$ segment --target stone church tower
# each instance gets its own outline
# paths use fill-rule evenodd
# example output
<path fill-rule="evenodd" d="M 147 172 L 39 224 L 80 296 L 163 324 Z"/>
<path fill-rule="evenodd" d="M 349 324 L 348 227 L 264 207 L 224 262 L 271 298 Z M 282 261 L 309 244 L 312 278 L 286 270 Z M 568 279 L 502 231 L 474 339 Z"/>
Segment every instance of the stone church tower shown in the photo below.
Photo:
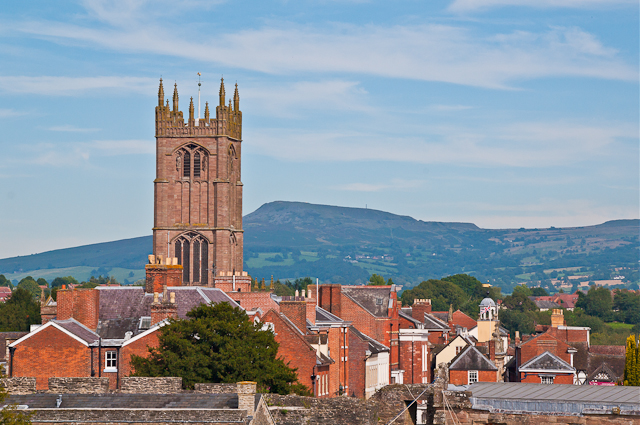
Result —
<path fill-rule="evenodd" d="M 239 109 L 239 97 L 237 85 L 232 99 L 226 105 L 224 81 L 220 84 L 219 103 L 215 111 L 215 118 L 211 118 L 208 102 L 205 108 L 203 119 L 194 115 L 194 103 L 191 97 L 187 121 L 179 109 L 177 83 L 174 87 L 172 107 L 165 97 L 161 78 L 158 95 L 158 104 L 155 109 L 156 159 L 156 178 L 154 182 L 154 207 L 153 254 L 158 258 L 177 258 L 177 263 L 182 266 L 182 285 L 223 286 L 228 281 L 232 286 L 227 290 L 236 290 L 236 276 L 240 282 L 249 279 L 243 269 L 242 191 L 241 168 L 242 113 Z"/>

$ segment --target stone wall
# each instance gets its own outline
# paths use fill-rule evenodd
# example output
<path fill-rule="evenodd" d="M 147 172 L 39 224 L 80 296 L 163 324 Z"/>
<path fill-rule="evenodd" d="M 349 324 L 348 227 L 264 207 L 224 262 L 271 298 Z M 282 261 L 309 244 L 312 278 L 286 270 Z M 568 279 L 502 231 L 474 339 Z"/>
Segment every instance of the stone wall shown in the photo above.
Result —
<path fill-rule="evenodd" d="M 182 378 L 178 377 L 122 377 L 120 383 L 121 387 L 119 392 L 126 393 L 151 394 L 172 394 L 182 392 Z"/>
<path fill-rule="evenodd" d="M 28 394 L 36 392 L 36 378 L 32 377 L 15 377 L 11 378 L 6 378 L 0 379 L 0 385 L 4 388 L 11 394 Z"/>
<path fill-rule="evenodd" d="M 196 383 L 194 386 L 194 392 L 199 393 L 225 394 L 236 393 L 237 391 L 237 384 L 233 383 L 232 384 L 220 383 Z"/>
<path fill-rule="evenodd" d="M 194 425 L 215 423 L 219 425 L 245 423 L 246 416 L 244 411 L 228 409 L 108 409 L 93 409 L 37 409 L 31 419 L 33 425 L 56 424 L 71 424 L 78 425 L 102 423 L 135 425 L 152 423 L 161 425 L 165 424 L 188 423 Z"/>
<path fill-rule="evenodd" d="M 109 378 L 87 377 L 51 377 L 48 381 L 48 392 L 61 394 L 65 393 L 86 394 L 107 393 L 109 390 Z"/>

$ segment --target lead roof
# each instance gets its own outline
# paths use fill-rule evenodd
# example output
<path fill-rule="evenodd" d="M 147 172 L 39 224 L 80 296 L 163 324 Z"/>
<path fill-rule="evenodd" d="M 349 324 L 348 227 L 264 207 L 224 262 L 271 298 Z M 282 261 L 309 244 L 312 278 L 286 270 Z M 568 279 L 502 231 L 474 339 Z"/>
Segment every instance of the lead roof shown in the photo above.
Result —
<path fill-rule="evenodd" d="M 388 317 L 389 304 L 391 289 L 387 286 L 382 287 L 368 286 L 364 287 L 342 286 L 342 292 L 351 299 L 373 315 L 377 317 Z"/>

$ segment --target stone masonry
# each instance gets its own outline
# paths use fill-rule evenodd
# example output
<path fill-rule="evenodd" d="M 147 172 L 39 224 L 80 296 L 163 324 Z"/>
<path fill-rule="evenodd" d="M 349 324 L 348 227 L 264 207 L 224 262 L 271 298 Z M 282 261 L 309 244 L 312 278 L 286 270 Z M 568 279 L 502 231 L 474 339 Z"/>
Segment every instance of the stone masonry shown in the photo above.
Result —
<path fill-rule="evenodd" d="M 89 377 L 80 377 L 76 378 L 72 377 L 63 377 L 57 378 L 51 377 L 48 382 L 49 392 L 54 393 L 67 393 L 84 394 L 107 393 L 109 390 L 109 378 Z"/>
<path fill-rule="evenodd" d="M 121 380 L 121 384 L 120 393 L 127 393 L 152 394 L 154 393 L 161 394 L 172 394 L 182 392 L 182 378 L 178 377 L 123 377 Z"/>
<path fill-rule="evenodd" d="M 163 85 L 160 79 L 155 125 L 156 141 L 156 178 L 154 182 L 154 208 L 153 253 L 158 258 L 178 258 L 178 264 L 183 266 L 183 285 L 212 286 L 221 272 L 227 277 L 243 271 L 242 191 L 241 168 L 242 113 L 239 109 L 239 97 L 237 85 L 232 99 L 226 104 L 224 81 L 220 85 L 219 102 L 215 112 L 215 118 L 210 117 L 209 104 L 205 105 L 204 118 L 196 117 L 192 98 L 189 107 L 189 115 L 187 120 L 179 109 L 177 84 L 174 88 L 172 108 L 165 99 Z"/>

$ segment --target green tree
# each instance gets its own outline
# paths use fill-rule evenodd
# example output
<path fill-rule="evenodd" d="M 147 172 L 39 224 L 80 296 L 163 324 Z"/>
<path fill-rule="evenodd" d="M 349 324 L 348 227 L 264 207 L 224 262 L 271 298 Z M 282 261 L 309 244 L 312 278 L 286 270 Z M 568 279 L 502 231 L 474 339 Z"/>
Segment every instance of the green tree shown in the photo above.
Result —
<path fill-rule="evenodd" d="M 515 288 L 511 296 L 504 297 L 503 304 L 507 309 L 522 312 L 533 311 L 537 311 L 538 309 L 534 302 L 529 299 L 525 294 L 526 292 L 522 290 L 516 290 L 522 286 L 520 286 Z"/>
<path fill-rule="evenodd" d="M 386 285 L 384 277 L 380 275 L 373 273 L 375 274 L 372 274 L 369 280 L 368 285 L 375 286 L 382 286 Z"/>
<path fill-rule="evenodd" d="M 4 304 L 0 304 L 0 332 L 18 331 L 23 332 L 29 331 L 31 324 L 37 324 L 41 323 L 40 310 L 40 303 L 34 301 L 32 294 L 29 291 L 22 288 L 17 288 L 11 295 L 11 296 Z"/>
<path fill-rule="evenodd" d="M 640 294 L 628 291 L 629 290 L 619 290 L 615 292 L 613 304 L 614 309 L 619 311 L 620 320 L 630 324 L 636 324 L 640 323 Z"/>
<path fill-rule="evenodd" d="M 613 303 L 611 293 L 608 288 L 592 286 L 586 294 L 579 292 L 576 307 L 582 308 L 588 315 L 594 316 L 606 321 L 613 321 L 613 311 L 612 313 Z"/>
<path fill-rule="evenodd" d="M 281 358 L 277 357 L 278 345 L 272 332 L 261 330 L 261 324 L 251 322 L 244 311 L 223 302 L 213 305 L 200 305 L 187 313 L 188 320 L 174 320 L 160 329 L 159 348 L 149 348 L 149 356 L 146 358 L 133 355 L 131 362 L 135 371 L 133 376 L 177 376 L 183 378 L 183 384 L 188 388 L 192 388 L 195 383 L 212 382 L 232 383 L 247 380 L 256 381 L 262 390 L 276 393 L 285 394 L 295 391 L 308 393 L 308 389 L 298 383 L 295 370 L 288 367 Z"/>
<path fill-rule="evenodd" d="M 534 296 L 546 296 L 550 295 L 548 293 L 544 288 L 541 287 L 531 288 L 531 295 Z"/>
<path fill-rule="evenodd" d="M 62 285 L 66 285 L 68 286 L 69 284 L 78 285 L 79 283 L 76 279 L 71 276 L 66 276 L 68 277 L 57 277 L 52 281 L 50 286 L 53 288 L 54 287 L 62 287 Z"/>
<path fill-rule="evenodd" d="M 31 293 L 34 298 L 39 298 L 41 294 L 41 289 L 35 280 L 31 276 L 27 276 L 21 280 L 17 286 L 19 288 L 21 288 Z"/>
<path fill-rule="evenodd" d="M 43 278 L 38 278 L 37 281 L 36 281 L 39 286 L 43 286 L 47 287 L 49 286 L 47 280 Z"/>
<path fill-rule="evenodd" d="M 0 286 L 11 287 L 13 286 L 10 280 L 6 278 L 3 274 L 0 274 Z"/>
<path fill-rule="evenodd" d="M 401 296 L 402 304 L 408 306 L 413 304 L 414 299 L 431 299 L 432 303 L 432 307 L 434 311 L 448 311 L 450 304 L 455 309 L 459 309 L 470 299 L 460 287 L 448 281 L 431 279 L 430 280 L 421 282 L 418 286 L 403 292 Z"/>

